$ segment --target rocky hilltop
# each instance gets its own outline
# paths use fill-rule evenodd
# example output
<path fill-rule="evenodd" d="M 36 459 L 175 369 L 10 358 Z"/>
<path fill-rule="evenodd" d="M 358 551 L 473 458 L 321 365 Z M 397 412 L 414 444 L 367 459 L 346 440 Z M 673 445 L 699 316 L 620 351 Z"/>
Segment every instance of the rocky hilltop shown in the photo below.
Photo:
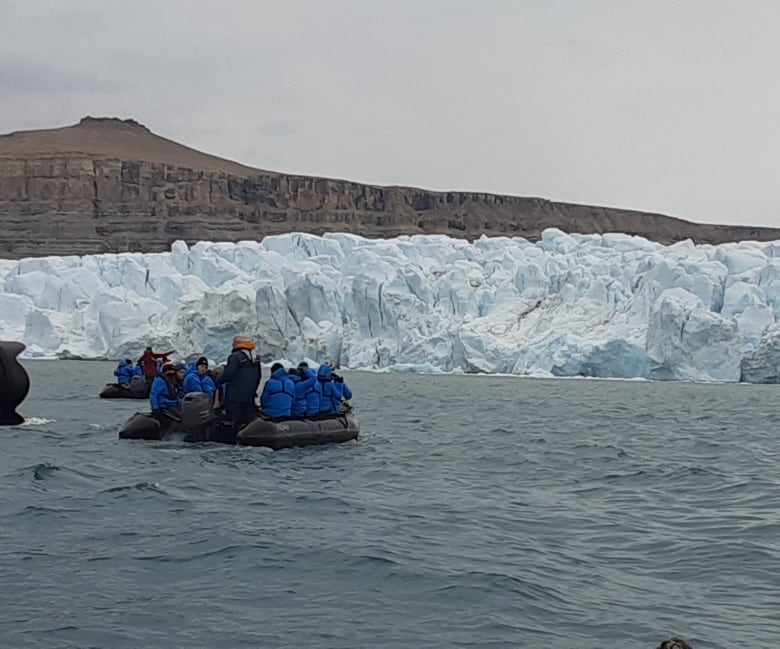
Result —
<path fill-rule="evenodd" d="M 547 226 L 580 233 L 627 232 L 665 243 L 690 238 L 699 243 L 717 243 L 747 239 L 768 240 L 780 239 L 780 229 L 697 224 L 658 214 L 549 201 L 544 199 L 469 192 L 434 192 L 416 188 L 373 186 L 342 180 L 289 175 L 256 169 L 195 150 L 159 136 L 131 119 L 85 117 L 75 126 L 0 135 L 0 258 L 134 251 L 166 251 L 174 240 L 236 241 L 292 231 L 315 232 L 347 231 L 369 237 L 389 237 L 404 234 L 437 233 L 471 239 L 484 235 L 521 236 L 534 241 Z"/>

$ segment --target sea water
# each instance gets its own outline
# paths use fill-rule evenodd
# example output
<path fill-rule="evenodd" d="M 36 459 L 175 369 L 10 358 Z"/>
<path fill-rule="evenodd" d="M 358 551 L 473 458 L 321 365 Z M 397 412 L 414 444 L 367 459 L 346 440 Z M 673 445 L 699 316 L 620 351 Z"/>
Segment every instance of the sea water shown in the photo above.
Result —
<path fill-rule="evenodd" d="M 145 401 L 97 399 L 100 388 L 111 379 L 113 363 L 26 361 L 33 390 L 20 409 L 28 424 L 0 430 L 0 647 L 16 648 L 360 648 L 541 647 L 552 648 L 655 647 L 665 637 L 679 633 L 696 648 L 780 647 L 780 493 L 777 386 L 729 385 L 346 372 L 362 428 L 358 442 L 278 451 L 255 448 L 118 440 L 117 430 Z"/>

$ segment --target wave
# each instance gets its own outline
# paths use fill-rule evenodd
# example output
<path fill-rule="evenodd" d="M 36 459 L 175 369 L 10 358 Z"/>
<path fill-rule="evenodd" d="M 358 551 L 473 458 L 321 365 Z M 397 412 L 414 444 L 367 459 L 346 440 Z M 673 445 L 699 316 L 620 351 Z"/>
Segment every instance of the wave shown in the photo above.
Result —
<path fill-rule="evenodd" d="M 57 421 L 53 419 L 49 419 L 41 417 L 27 417 L 23 423 L 19 425 L 19 427 L 36 426 L 41 426 L 51 424 Z"/>
<path fill-rule="evenodd" d="M 157 482 L 151 482 L 144 481 L 129 485 L 120 485 L 101 490 L 100 493 L 111 494 L 121 494 L 137 492 L 145 492 L 156 493 L 165 495 L 169 495 L 167 491 Z"/>

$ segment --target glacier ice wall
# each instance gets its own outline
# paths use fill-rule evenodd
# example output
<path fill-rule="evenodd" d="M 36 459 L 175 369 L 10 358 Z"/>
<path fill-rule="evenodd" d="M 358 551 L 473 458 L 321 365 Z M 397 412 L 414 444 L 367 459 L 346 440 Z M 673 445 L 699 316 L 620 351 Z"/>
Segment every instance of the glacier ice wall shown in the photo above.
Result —
<path fill-rule="evenodd" d="M 268 237 L 261 242 L 174 244 L 170 253 L 105 255 L 0 261 L 0 338 L 24 341 L 32 355 L 113 359 L 137 354 L 146 344 L 177 349 L 183 357 L 202 353 L 219 360 L 229 351 L 230 338 L 239 331 L 255 337 L 263 359 L 331 359 L 345 367 L 408 371 L 455 371 L 541 375 L 770 382 L 780 381 L 780 242 L 694 246 L 689 240 L 668 247 L 626 234 L 571 235 L 549 228 L 535 245 L 521 238 L 483 238 L 472 242 L 431 234 L 376 241 L 346 234 L 311 235 L 298 233 Z"/>

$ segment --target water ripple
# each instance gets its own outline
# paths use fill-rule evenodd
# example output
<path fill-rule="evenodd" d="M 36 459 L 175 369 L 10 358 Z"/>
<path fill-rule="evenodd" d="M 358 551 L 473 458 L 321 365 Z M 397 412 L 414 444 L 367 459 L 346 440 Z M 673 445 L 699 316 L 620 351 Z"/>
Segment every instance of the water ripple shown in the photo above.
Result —
<path fill-rule="evenodd" d="M 95 379 L 86 392 L 97 394 L 112 365 L 68 363 L 30 365 L 36 419 L 0 435 L 0 565 L 4 578 L 2 647 L 250 647 L 509 648 L 538 645 L 556 649 L 608 646 L 654 647 L 668 635 L 683 634 L 698 649 L 776 645 L 780 562 L 780 483 L 771 387 L 588 381 L 558 381 L 456 376 L 428 377 L 354 374 L 364 431 L 357 443 L 283 451 L 180 443 L 119 442 L 115 431 L 138 404 L 68 400 L 69 376 Z"/>

